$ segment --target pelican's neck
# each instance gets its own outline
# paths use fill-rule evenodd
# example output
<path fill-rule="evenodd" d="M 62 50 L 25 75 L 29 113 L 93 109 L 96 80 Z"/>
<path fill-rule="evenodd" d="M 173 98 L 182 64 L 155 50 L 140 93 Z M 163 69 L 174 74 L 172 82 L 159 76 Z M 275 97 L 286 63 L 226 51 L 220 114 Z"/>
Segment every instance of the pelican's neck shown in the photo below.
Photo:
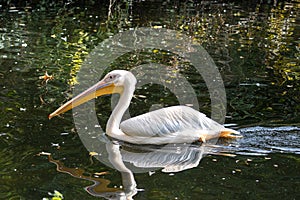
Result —
<path fill-rule="evenodd" d="M 133 85 L 126 86 L 124 86 L 124 90 L 120 93 L 120 97 L 118 102 L 111 115 L 107 123 L 106 129 L 106 133 L 111 136 L 124 135 L 120 128 L 120 124 L 123 116 L 128 107 L 129 107 L 131 99 L 132 99 L 135 88 L 135 86 Z"/>

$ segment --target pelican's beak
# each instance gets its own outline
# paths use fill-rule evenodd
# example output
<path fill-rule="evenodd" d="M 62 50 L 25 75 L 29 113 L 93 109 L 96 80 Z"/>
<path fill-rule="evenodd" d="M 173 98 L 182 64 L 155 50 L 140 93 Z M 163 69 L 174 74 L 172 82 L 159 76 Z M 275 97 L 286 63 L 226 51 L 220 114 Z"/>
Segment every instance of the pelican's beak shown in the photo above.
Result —
<path fill-rule="evenodd" d="M 116 86 L 112 83 L 107 83 L 102 80 L 83 92 L 78 95 L 64 104 L 48 116 L 49 119 L 63 113 L 88 101 L 96 97 L 109 94 L 117 93 L 121 93 L 122 89 L 122 87 L 118 87 Z"/>

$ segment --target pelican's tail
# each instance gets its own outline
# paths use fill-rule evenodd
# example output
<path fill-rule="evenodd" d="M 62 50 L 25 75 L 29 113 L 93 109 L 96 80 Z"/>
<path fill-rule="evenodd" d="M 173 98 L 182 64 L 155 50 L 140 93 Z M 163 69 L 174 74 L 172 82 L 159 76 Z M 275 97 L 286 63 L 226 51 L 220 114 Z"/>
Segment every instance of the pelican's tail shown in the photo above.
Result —
<path fill-rule="evenodd" d="M 232 129 L 226 128 L 224 129 L 220 132 L 220 136 L 218 137 L 225 138 L 230 138 L 228 139 L 233 138 L 240 138 L 244 137 L 240 134 L 241 133 Z"/>

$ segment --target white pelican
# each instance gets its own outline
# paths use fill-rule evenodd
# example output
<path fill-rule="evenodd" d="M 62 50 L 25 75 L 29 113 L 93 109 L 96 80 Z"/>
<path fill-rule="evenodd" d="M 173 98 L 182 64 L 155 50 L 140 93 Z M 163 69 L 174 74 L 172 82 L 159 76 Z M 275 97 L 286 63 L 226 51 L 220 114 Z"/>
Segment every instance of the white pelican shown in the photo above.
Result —
<path fill-rule="evenodd" d="M 237 138 L 242 137 L 236 130 L 229 129 L 207 117 L 203 114 L 187 106 L 175 106 L 164 108 L 140 115 L 121 122 L 122 116 L 128 108 L 134 92 L 136 83 L 137 82 L 135 77 L 131 72 L 123 70 L 115 70 L 110 72 L 100 81 L 88 89 L 64 104 L 55 111 L 49 115 L 49 119 L 60 114 L 65 112 L 98 96 L 109 94 L 118 93 L 120 94 L 120 98 L 109 119 L 106 126 L 106 134 L 113 138 L 121 140 L 126 142 L 138 144 L 156 144 L 179 143 L 188 143 L 198 141 L 204 142 L 210 139 L 219 137 L 230 138 Z"/>

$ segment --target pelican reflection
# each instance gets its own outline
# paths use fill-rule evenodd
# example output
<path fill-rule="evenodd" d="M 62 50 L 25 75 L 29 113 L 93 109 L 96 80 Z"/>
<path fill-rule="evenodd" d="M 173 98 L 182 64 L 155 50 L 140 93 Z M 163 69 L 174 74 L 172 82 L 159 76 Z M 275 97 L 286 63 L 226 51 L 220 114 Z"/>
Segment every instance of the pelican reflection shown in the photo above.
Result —
<path fill-rule="evenodd" d="M 102 162 L 107 164 L 109 162 L 109 166 L 114 168 L 120 172 L 122 179 L 122 188 L 109 188 L 108 186 L 110 182 L 109 180 L 93 175 L 84 175 L 84 170 L 76 168 L 69 168 L 64 166 L 60 161 L 56 161 L 49 157 L 49 161 L 56 164 L 59 172 L 67 173 L 75 177 L 82 179 L 93 181 L 95 184 L 85 187 L 85 190 L 91 195 L 108 199 L 132 199 L 142 189 L 138 189 L 137 184 L 135 180 L 134 173 L 152 173 L 158 170 L 167 173 L 171 173 L 178 172 L 196 167 L 198 166 L 202 158 L 207 154 L 221 154 L 216 146 L 209 145 L 208 143 L 196 144 L 170 144 L 162 146 L 152 145 L 140 145 L 125 143 L 117 141 L 112 141 L 107 138 L 105 139 L 102 138 L 94 143 L 100 146 L 94 146 L 94 149 L 99 149 L 93 157 L 95 157 Z M 223 154 L 227 156 L 232 154 Z"/>

